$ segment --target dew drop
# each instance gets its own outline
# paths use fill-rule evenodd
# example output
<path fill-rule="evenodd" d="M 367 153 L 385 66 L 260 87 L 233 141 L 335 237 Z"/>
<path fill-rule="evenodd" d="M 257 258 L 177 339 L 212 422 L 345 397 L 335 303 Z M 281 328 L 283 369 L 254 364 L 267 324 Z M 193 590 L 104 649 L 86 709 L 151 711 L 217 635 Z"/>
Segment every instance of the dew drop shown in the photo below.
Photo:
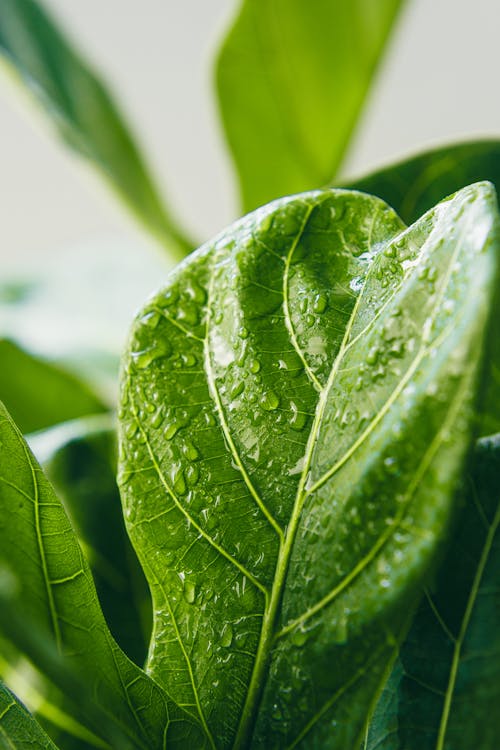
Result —
<path fill-rule="evenodd" d="M 233 628 L 230 623 L 226 623 L 226 624 L 223 628 L 221 635 L 220 645 L 224 648 L 228 648 L 231 646 L 233 639 Z"/>
<path fill-rule="evenodd" d="M 251 359 L 248 366 L 249 366 L 250 371 L 254 374 L 258 373 L 260 371 L 261 367 L 259 360 L 255 359 Z"/>
<path fill-rule="evenodd" d="M 136 434 L 139 428 L 139 426 L 136 420 L 132 420 L 128 425 L 126 428 L 125 432 L 127 439 L 131 440 Z"/>
<path fill-rule="evenodd" d="M 153 428 L 156 429 L 160 427 L 163 421 L 164 417 L 164 413 L 162 408 L 160 407 L 152 416 L 150 420 L 150 423 Z"/>
<path fill-rule="evenodd" d="M 188 485 L 192 488 L 198 482 L 199 478 L 199 470 L 197 464 L 191 464 L 186 468 L 185 473 L 185 478 Z"/>
<path fill-rule="evenodd" d="M 314 300 L 313 307 L 313 311 L 320 314 L 324 312 L 327 306 L 327 300 L 324 295 L 318 294 Z"/>
<path fill-rule="evenodd" d="M 186 441 L 183 445 L 182 449 L 184 454 L 188 460 L 193 461 L 200 457 L 199 451 L 191 441 Z"/>
<path fill-rule="evenodd" d="M 185 601 L 189 604 L 193 604 L 195 600 L 196 596 L 196 588 L 193 582 L 188 580 L 184 580 L 183 590 L 183 594 Z"/>
<path fill-rule="evenodd" d="M 238 329 L 238 336 L 242 339 L 247 339 L 249 335 L 249 332 L 247 328 L 243 326 Z"/>
<path fill-rule="evenodd" d="M 178 421 L 172 421 L 166 426 L 163 434 L 166 440 L 171 440 L 176 434 L 183 425 Z"/>
<path fill-rule="evenodd" d="M 172 472 L 173 488 L 176 493 L 180 495 L 186 494 L 187 490 L 186 480 L 182 469 L 177 467 Z"/>
<path fill-rule="evenodd" d="M 297 431 L 301 431 L 304 427 L 306 423 L 307 419 L 307 415 L 303 412 L 299 410 L 297 405 L 292 401 L 290 404 L 292 412 L 292 416 L 290 420 L 290 425 L 293 429 Z"/>
<path fill-rule="evenodd" d="M 300 648 L 300 647 L 304 646 L 307 641 L 309 637 L 309 632 L 299 627 L 295 629 L 292 633 L 291 637 L 291 641 L 293 645 Z"/>
<path fill-rule="evenodd" d="M 379 354 L 379 350 L 377 346 L 372 346 L 369 350 L 366 356 L 366 362 L 371 365 L 374 365 L 377 361 Z"/>
<path fill-rule="evenodd" d="M 231 398 L 234 399 L 238 397 L 243 391 L 245 389 L 245 385 L 244 381 L 241 381 L 235 385 L 232 389 L 230 393 Z"/>
<path fill-rule="evenodd" d="M 156 311 L 152 311 L 145 314 L 143 317 L 141 322 L 146 326 L 152 329 L 156 328 L 159 322 L 161 315 Z"/>
<path fill-rule="evenodd" d="M 260 404 L 264 410 L 269 411 L 273 411 L 278 408 L 279 404 L 279 397 L 274 391 L 270 390 L 263 395 L 260 400 Z"/>

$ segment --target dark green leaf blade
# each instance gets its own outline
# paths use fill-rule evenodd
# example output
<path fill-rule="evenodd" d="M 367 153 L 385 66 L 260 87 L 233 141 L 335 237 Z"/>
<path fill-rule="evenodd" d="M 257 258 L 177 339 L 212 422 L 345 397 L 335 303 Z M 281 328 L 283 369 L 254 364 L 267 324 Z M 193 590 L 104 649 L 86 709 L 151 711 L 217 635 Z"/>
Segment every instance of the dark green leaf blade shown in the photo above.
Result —
<path fill-rule="evenodd" d="M 494 184 L 498 193 L 500 189 L 500 140 L 484 140 L 482 141 L 461 143 L 432 150 L 360 178 L 342 183 L 344 187 L 363 191 L 379 196 L 392 206 L 406 223 L 411 223 L 445 197 L 474 182 L 488 180 Z M 491 336 L 487 358 L 487 387 L 484 397 L 479 429 L 480 434 L 484 436 L 500 431 L 500 336 Z M 495 321 L 500 320 L 500 301 L 497 301 L 497 308 L 493 315 Z"/>
<path fill-rule="evenodd" d="M 50 118 L 66 143 L 95 167 L 148 229 L 180 259 L 192 248 L 162 204 L 151 176 L 123 118 L 113 100 L 109 91 L 73 49 L 68 41 L 36 0 L 2 0 L 0 7 L 0 53 L 4 55 Z"/>
<path fill-rule="evenodd" d="M 470 411 L 496 271 L 497 208 L 490 184 L 469 187 L 407 229 L 387 205 L 373 197 L 350 191 L 320 191 L 278 201 L 244 218 L 194 255 L 171 275 L 168 286 L 149 301 L 134 325 L 124 366 L 119 475 L 129 532 L 152 589 L 155 632 L 147 668 L 204 725 L 214 747 L 308 747 L 355 748 L 426 575 L 447 530 L 455 486 L 470 435 Z"/>
<path fill-rule="evenodd" d="M 80 688 L 86 688 L 81 703 L 82 716 L 75 719 L 86 721 L 97 735 L 113 743 L 117 730 L 121 738 L 120 747 L 140 748 L 159 747 L 170 737 L 197 737 L 198 730 L 193 720 L 183 720 L 183 713 L 141 669 L 129 661 L 113 640 L 101 612 L 89 568 L 64 510 L 5 408 L 0 404 L 0 567 L 2 573 L 0 624 L 4 635 L 38 664 L 51 680 L 74 700 L 79 698 Z M 107 715 L 107 721 L 92 723 L 98 713 Z M 91 695 L 93 711 L 88 712 Z"/>
<path fill-rule="evenodd" d="M 34 748 L 41 750 L 56 750 L 56 746 L 52 742 L 48 736 L 23 705 L 5 685 L 0 681 L 0 747 L 4 750 L 26 750 Z"/>
<path fill-rule="evenodd" d="M 220 109 L 227 139 L 237 168 L 244 209 L 249 210 L 274 198 L 327 184 L 334 176 L 343 156 L 377 64 L 402 0 L 380 0 L 376 4 L 366 0 L 353 0 L 349 3 L 317 0 L 313 10 L 301 0 L 246 0 L 221 49 L 217 63 L 217 85 Z"/>
<path fill-rule="evenodd" d="M 56 365 L 27 352 L 11 341 L 0 338 L 0 398 L 5 404 L 21 430 L 25 433 L 34 432 L 65 421 L 105 411 L 107 407 L 99 397 L 91 391 L 90 387 L 76 377 Z"/>
<path fill-rule="evenodd" d="M 402 747 L 409 750 L 431 747 L 437 750 L 496 750 L 500 741 L 500 721 L 498 713 L 500 698 L 500 588 L 498 584 L 498 572 L 500 564 L 500 494 L 499 487 L 500 465 L 500 435 L 478 441 L 471 465 L 471 475 L 467 490 L 466 500 L 450 548 L 442 565 L 435 586 L 429 591 L 418 612 L 409 634 L 402 647 L 397 672 L 390 677 L 389 688 L 393 696 L 390 717 L 383 704 L 378 706 L 369 733 L 368 750 L 390 750 Z"/>
<path fill-rule="evenodd" d="M 28 442 L 64 505 L 90 565 L 102 609 L 110 630 L 120 646 L 136 664 L 144 664 L 150 634 L 151 602 L 148 587 L 125 529 L 119 493 L 116 481 L 116 418 L 105 415 L 76 420 L 28 437 Z"/>
<path fill-rule="evenodd" d="M 391 205 L 407 224 L 414 222 L 426 211 L 449 195 L 472 183 L 486 180 L 492 182 L 498 190 L 500 186 L 500 140 L 482 140 L 449 145 L 431 150 L 388 166 L 372 173 L 353 180 L 342 181 L 342 187 L 364 191 L 380 197 Z"/>

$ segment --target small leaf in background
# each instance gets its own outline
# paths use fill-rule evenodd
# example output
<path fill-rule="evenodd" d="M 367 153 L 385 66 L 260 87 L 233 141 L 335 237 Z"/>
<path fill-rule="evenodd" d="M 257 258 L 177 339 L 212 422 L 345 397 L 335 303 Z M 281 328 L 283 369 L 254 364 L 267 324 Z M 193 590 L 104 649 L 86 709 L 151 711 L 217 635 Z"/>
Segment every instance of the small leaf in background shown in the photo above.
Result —
<path fill-rule="evenodd" d="M 217 63 L 217 89 L 223 125 L 238 174 L 244 210 L 249 210 L 280 196 L 326 185 L 334 177 L 344 155 L 373 76 L 402 0 L 349 0 L 316 0 L 313 7 L 301 0 L 244 0 L 237 18 L 222 46 Z"/>
<path fill-rule="evenodd" d="M 485 180 L 490 181 L 500 192 L 500 140 L 461 143 L 432 150 L 360 178 L 342 183 L 343 187 L 359 190 L 378 196 L 389 203 L 406 223 L 411 223 L 439 201 L 471 183 Z M 479 422 L 479 434 L 484 436 L 500 431 L 500 335 L 491 335 L 486 356 L 486 371 L 487 388 L 482 400 Z M 500 320 L 500 291 L 495 300 L 492 318 L 494 328 Z M 497 286 L 500 290 L 500 279 Z"/>
<path fill-rule="evenodd" d="M 0 682 L 0 747 L 6 750 L 25 750 L 29 748 L 37 748 L 37 750 L 56 750 L 56 747 L 40 726 L 22 704 L 7 687 Z"/>
<path fill-rule="evenodd" d="M 28 437 L 28 442 L 66 508 L 90 566 L 103 612 L 109 627 L 119 645 L 136 664 L 144 664 L 151 628 L 151 600 L 144 576 L 126 532 L 119 493 L 116 481 L 116 433 L 114 419 L 109 416 L 98 416 L 74 421 Z"/>
<path fill-rule="evenodd" d="M 197 724 L 180 708 L 137 666 L 130 661 L 113 640 L 100 609 L 91 574 L 64 509 L 4 407 L 0 404 L 0 567 L 4 583 L 0 590 L 0 623 L 3 636 L 34 662 L 57 687 L 77 702 L 75 719 L 87 724 L 96 735 L 121 749 L 161 747 L 172 738 L 190 739 L 202 749 Z"/>
<path fill-rule="evenodd" d="M 67 247 L 61 255 L 51 260 L 35 258 L 28 268 L 21 266 L 2 272 L 0 282 L 0 338 L 6 338 L 37 359 L 44 360 L 70 373 L 94 392 L 110 409 L 115 407 L 117 397 L 119 358 L 124 346 L 130 320 L 140 304 L 173 265 L 146 245 L 109 239 L 83 241 Z M 34 398 L 43 396 L 32 385 L 31 392 L 25 396 L 32 404 L 34 412 L 44 407 L 33 405 Z M 15 378 L 14 374 L 4 373 L 3 378 Z"/>
<path fill-rule="evenodd" d="M 180 259 L 192 249 L 192 244 L 184 236 L 163 204 L 138 148 L 108 89 L 72 48 L 71 44 L 39 3 L 34 0 L 3 0 L 0 4 L 0 50 L 47 114 L 67 144 L 95 167 L 142 222 L 170 251 L 173 257 Z"/>
<path fill-rule="evenodd" d="M 493 187 L 486 183 L 471 186 L 434 208 L 409 229 L 381 200 L 353 191 L 318 191 L 277 201 L 237 222 L 172 273 L 166 287 L 150 299 L 134 324 L 123 369 L 119 479 L 129 532 L 152 589 L 155 629 L 148 662 L 149 673 L 203 725 L 209 743 L 216 748 L 358 748 L 366 722 L 435 557 L 446 535 L 463 460 L 470 438 L 470 420 L 497 265 L 497 209 Z"/>
<path fill-rule="evenodd" d="M 25 351 L 9 340 L 0 338 L 0 398 L 6 405 L 21 430 L 26 433 L 43 429 L 58 423 L 103 411 L 107 408 L 98 396 L 94 394 L 86 384 L 79 381 L 76 377 L 57 366 Z"/>
<path fill-rule="evenodd" d="M 418 612 L 400 654 L 399 662 L 377 707 L 367 743 L 367 750 L 420 750 L 433 747 L 437 750 L 497 750 L 500 742 L 500 633 L 498 618 L 500 610 L 500 588 L 498 578 L 500 562 L 500 435 L 479 440 L 472 459 L 470 480 L 466 487 L 466 500 L 445 559 L 440 567 L 436 583 L 431 587 Z"/>

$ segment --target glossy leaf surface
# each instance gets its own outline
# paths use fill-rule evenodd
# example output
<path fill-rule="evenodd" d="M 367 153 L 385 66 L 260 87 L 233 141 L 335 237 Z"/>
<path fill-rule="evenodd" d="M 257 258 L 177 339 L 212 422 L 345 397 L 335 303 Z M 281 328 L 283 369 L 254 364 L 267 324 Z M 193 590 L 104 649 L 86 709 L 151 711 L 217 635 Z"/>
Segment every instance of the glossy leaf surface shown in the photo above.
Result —
<path fill-rule="evenodd" d="M 23 350 L 13 342 L 0 338 L 0 399 L 5 403 L 20 429 L 25 433 L 36 431 L 75 418 L 104 411 L 106 407 L 100 398 L 84 383 L 75 376 L 55 365 Z"/>
<path fill-rule="evenodd" d="M 36 0 L 2 0 L 0 7 L 0 50 L 39 103 L 67 144 L 99 170 L 128 206 L 148 228 L 180 258 L 191 248 L 162 204 L 151 176 L 123 118 L 106 87 L 72 48 L 69 42 Z"/>
<path fill-rule="evenodd" d="M 458 190 L 476 181 L 488 180 L 494 184 L 498 193 L 500 189 L 500 140 L 463 143 L 432 150 L 342 185 L 376 195 L 387 201 L 407 223 L 411 223 L 438 202 Z M 487 388 L 484 394 L 479 426 L 480 434 L 484 436 L 500 431 L 500 336 L 491 336 L 487 356 Z M 496 299 L 494 317 L 496 327 L 500 321 L 500 299 Z"/>
<path fill-rule="evenodd" d="M 150 632 L 151 605 L 148 587 L 125 529 L 119 493 L 116 481 L 116 427 L 114 417 L 98 416 L 73 421 L 28 437 L 28 442 L 62 501 L 72 522 L 91 568 L 100 603 L 109 628 L 125 653 L 137 664 L 144 664 Z"/>
<path fill-rule="evenodd" d="M 0 681 L 0 749 L 5 750 L 26 750 L 34 748 L 41 750 L 57 750 L 55 746 L 47 735 L 12 692 Z"/>
<path fill-rule="evenodd" d="M 226 135 L 237 169 L 244 209 L 248 210 L 280 196 L 325 185 L 333 178 L 343 156 L 378 61 L 402 0 L 353 0 L 349 2 L 316 0 L 313 9 L 301 0 L 245 0 L 220 52 L 217 65 L 217 84 L 220 108 Z"/>
<path fill-rule="evenodd" d="M 6 410 L 1 405 L 0 422 L 0 569 L 2 575 L 0 622 L 3 634 L 16 646 L 34 660 L 54 683 L 74 699 L 85 688 L 81 708 L 84 716 L 75 718 L 92 722 L 96 715 L 105 714 L 108 720 L 90 726 L 95 733 L 112 743 L 118 730 L 121 748 L 140 748 L 161 747 L 166 736 L 188 739 L 197 728 L 182 719 L 183 712 L 171 704 L 166 695 L 141 669 L 130 662 L 112 639 L 101 612 L 90 572 L 65 512 Z M 92 698 L 93 710 L 88 714 L 87 706 Z"/>
<path fill-rule="evenodd" d="M 437 750 L 468 750 L 472 748 L 496 750 L 500 740 L 500 719 L 498 713 L 500 698 L 500 587 L 497 579 L 500 561 L 500 435 L 478 442 L 472 462 L 470 480 L 467 486 L 466 504 L 462 512 L 447 556 L 440 568 L 436 585 L 427 593 L 401 651 L 398 665 L 391 678 L 373 720 L 367 745 L 368 750 L 387 750 L 433 748 Z"/>
<path fill-rule="evenodd" d="M 320 191 L 277 201 L 241 220 L 178 267 L 163 290 L 151 298 L 134 325 L 122 374 L 120 481 L 129 532 L 153 591 L 154 631 L 148 665 L 151 674 L 201 723 L 212 748 L 358 747 L 366 718 L 389 666 L 422 581 L 447 530 L 455 484 L 469 438 L 469 410 L 496 272 L 497 216 L 494 192 L 489 184 L 474 185 L 432 210 L 408 230 L 386 204 L 374 197 L 347 191 Z"/>

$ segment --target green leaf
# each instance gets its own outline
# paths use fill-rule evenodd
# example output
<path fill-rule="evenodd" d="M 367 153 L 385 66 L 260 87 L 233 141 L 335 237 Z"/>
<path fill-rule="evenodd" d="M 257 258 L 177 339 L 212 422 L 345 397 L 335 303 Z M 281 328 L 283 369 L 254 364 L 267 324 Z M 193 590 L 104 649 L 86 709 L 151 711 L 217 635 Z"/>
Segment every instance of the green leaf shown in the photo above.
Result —
<path fill-rule="evenodd" d="M 342 181 L 342 187 L 360 190 L 381 197 L 392 206 L 406 223 L 411 223 L 417 220 L 422 214 L 447 196 L 472 183 L 486 180 L 492 182 L 500 190 L 500 140 L 484 140 L 482 141 L 460 143 L 431 150 L 389 166 L 370 174 L 354 180 Z"/>
<path fill-rule="evenodd" d="M 301 0 L 246 0 L 224 42 L 217 63 L 217 86 L 221 115 L 226 135 L 237 169 L 244 209 L 248 210 L 280 196 L 324 185 L 330 182 L 339 167 L 397 12 L 402 4 L 402 0 L 352 0 L 348 2 L 316 0 L 313 9 Z"/>
<path fill-rule="evenodd" d="M 126 204 L 152 233 L 181 259 L 192 247 L 162 204 L 155 185 L 129 130 L 108 89 L 73 49 L 70 43 L 42 7 L 34 0 L 2 0 L 0 7 L 0 50 L 48 116 L 64 141 L 81 156 L 89 161 L 111 185 Z"/>
<path fill-rule="evenodd" d="M 437 750 L 497 750 L 500 737 L 500 718 L 498 714 L 500 699 L 500 588 L 498 584 L 498 572 L 500 564 L 500 486 L 500 435 L 478 441 L 472 462 L 470 482 L 467 487 L 466 502 L 453 535 L 453 541 L 440 568 L 436 583 L 428 593 L 418 612 L 409 634 L 401 650 L 399 664 L 389 683 L 392 708 L 388 711 L 386 695 L 377 709 L 367 745 L 368 750 L 417 749 L 433 747 Z"/>
<path fill-rule="evenodd" d="M 35 747 L 39 750 L 55 750 L 56 747 L 40 726 L 22 704 L 7 687 L 0 682 L 0 748 L 7 750 L 27 750 Z"/>
<path fill-rule="evenodd" d="M 377 195 L 389 203 L 407 223 L 413 222 L 426 211 L 445 197 L 473 182 L 487 180 L 494 184 L 498 192 L 500 188 L 500 140 L 486 140 L 457 144 L 429 151 L 366 176 L 343 184 L 343 186 Z M 487 388 L 484 396 L 479 428 L 480 434 L 484 436 L 500 431 L 500 337 L 493 335 L 490 340 L 487 356 Z M 493 320 L 500 321 L 500 300 L 497 299 Z"/>
<path fill-rule="evenodd" d="M 79 706 L 81 713 L 75 715 L 76 720 L 86 722 L 97 735 L 122 749 L 160 747 L 172 737 L 196 738 L 198 731 L 196 726 L 141 669 L 129 661 L 113 640 L 101 612 L 89 568 L 78 545 L 74 532 L 62 507 L 4 407 L 0 405 L 0 559 L 0 629 L 3 635 L 38 665 L 48 678 Z"/>
<path fill-rule="evenodd" d="M 408 230 L 390 208 L 377 198 L 350 191 L 326 190 L 280 200 L 248 216 L 194 254 L 170 276 L 166 287 L 150 299 L 134 324 L 123 369 L 119 478 L 129 532 L 152 589 L 155 627 L 147 671 L 203 724 L 214 748 L 358 747 L 366 718 L 395 657 L 395 649 L 449 524 L 455 486 L 469 440 L 469 418 L 497 264 L 497 210 L 492 186 L 479 183 L 436 207 Z"/>
<path fill-rule="evenodd" d="M 0 337 L 9 339 L 26 352 L 38 359 L 48 361 L 72 374 L 81 382 L 90 384 L 92 390 L 102 396 L 102 400 L 110 407 L 116 405 L 119 362 L 131 318 L 144 298 L 173 265 L 147 247 L 124 242 L 91 240 L 69 248 L 61 255 L 51 260 L 35 258 L 28 268 L 22 265 L 1 273 L 0 286 Z M 33 385 L 30 400 L 34 401 L 36 390 Z"/>
<path fill-rule="evenodd" d="M 119 493 L 116 481 L 116 427 L 114 418 L 99 415 L 74 421 L 28 437 L 30 446 L 41 463 L 48 477 L 65 506 L 90 565 L 100 602 L 109 627 L 120 646 L 135 663 L 141 664 L 145 661 L 150 632 L 151 600 L 145 579 L 125 529 Z"/>
<path fill-rule="evenodd" d="M 58 423 L 86 415 L 104 411 L 106 407 L 99 397 L 93 393 L 87 385 L 59 367 L 25 351 L 11 341 L 0 338 L 0 397 L 6 405 L 21 430 L 26 433 L 40 430 Z"/>

